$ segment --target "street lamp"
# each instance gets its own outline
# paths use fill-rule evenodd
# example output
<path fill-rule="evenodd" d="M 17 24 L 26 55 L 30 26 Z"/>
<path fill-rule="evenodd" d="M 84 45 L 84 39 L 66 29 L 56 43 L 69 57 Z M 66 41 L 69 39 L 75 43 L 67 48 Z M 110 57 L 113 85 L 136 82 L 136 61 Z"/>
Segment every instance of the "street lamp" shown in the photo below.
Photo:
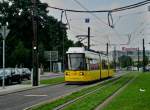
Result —
<path fill-rule="evenodd" d="M 1 36 L 2 34 L 3 42 L 3 82 L 2 85 L 4 89 L 5 87 L 5 40 L 10 30 L 6 28 L 8 27 L 5 25 L 6 26 L 2 26 L 2 28 L 0 30 Z"/>

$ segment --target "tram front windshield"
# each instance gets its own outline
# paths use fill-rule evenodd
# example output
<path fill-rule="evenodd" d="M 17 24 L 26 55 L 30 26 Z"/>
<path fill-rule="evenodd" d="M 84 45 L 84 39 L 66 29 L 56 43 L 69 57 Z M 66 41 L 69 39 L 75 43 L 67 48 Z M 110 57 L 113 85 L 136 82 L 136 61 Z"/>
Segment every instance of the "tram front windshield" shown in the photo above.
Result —
<path fill-rule="evenodd" d="M 68 55 L 69 61 L 68 59 L 69 63 L 68 61 L 69 65 L 67 66 L 69 66 L 69 70 L 83 70 L 84 68 L 84 54 L 70 54 Z"/>

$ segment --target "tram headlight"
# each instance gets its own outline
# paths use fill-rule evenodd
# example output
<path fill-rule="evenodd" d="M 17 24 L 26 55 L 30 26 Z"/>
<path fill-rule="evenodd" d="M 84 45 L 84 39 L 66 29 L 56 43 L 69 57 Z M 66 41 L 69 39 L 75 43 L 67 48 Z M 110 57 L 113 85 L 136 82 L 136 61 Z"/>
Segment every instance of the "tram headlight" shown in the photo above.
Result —
<path fill-rule="evenodd" d="M 65 75 L 68 76 L 69 75 L 66 71 Z"/>
<path fill-rule="evenodd" d="M 84 73 L 85 72 L 80 72 L 80 76 L 81 74 L 83 77 Z"/>

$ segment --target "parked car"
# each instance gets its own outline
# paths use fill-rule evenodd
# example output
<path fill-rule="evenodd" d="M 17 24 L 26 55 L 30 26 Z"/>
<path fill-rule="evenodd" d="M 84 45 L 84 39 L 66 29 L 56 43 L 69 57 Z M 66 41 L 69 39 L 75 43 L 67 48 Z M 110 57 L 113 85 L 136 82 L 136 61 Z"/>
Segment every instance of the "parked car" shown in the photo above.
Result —
<path fill-rule="evenodd" d="M 13 84 L 11 83 L 16 82 L 20 84 L 21 82 L 21 75 L 16 72 L 14 68 L 6 68 L 5 71 L 5 84 L 8 85 Z M 3 69 L 0 69 L 0 83 L 2 86 L 3 74 Z"/>
<path fill-rule="evenodd" d="M 30 80 L 31 76 L 31 71 L 27 68 L 19 68 L 15 70 L 17 71 L 15 72 L 18 72 L 21 76 L 21 78 L 22 80 L 26 79 Z"/>
<path fill-rule="evenodd" d="M 23 71 L 23 78 L 25 78 L 29 80 L 31 79 L 31 72 L 28 68 L 24 68 Z"/>
<path fill-rule="evenodd" d="M 7 85 L 11 84 L 11 75 L 8 73 L 11 71 L 6 71 L 5 69 L 5 79 L 4 77 L 5 81 L 5 85 Z M 2 68 L 1 70 L 0 68 L 0 85 L 2 85 L 3 81 L 3 73 L 4 73 Z"/>
<path fill-rule="evenodd" d="M 148 64 L 145 68 L 146 71 L 150 71 L 150 66 Z"/>
<path fill-rule="evenodd" d="M 20 84 L 22 82 L 20 73 L 18 71 L 17 72 L 15 68 L 12 68 L 11 71 L 12 71 L 11 74 L 12 82 L 18 82 Z"/>

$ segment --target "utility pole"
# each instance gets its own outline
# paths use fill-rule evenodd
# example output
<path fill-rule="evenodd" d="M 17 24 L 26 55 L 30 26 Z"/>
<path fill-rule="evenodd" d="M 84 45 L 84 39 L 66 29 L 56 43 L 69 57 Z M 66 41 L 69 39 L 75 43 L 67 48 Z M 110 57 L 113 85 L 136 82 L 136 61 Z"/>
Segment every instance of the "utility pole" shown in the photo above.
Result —
<path fill-rule="evenodd" d="M 143 72 L 145 72 L 145 42 L 143 37 Z"/>
<path fill-rule="evenodd" d="M 33 48 L 33 80 L 32 85 L 34 86 L 38 86 L 39 81 L 38 74 L 38 48 L 37 37 L 38 39 L 37 35 L 38 37 L 37 32 L 37 0 L 31 0 L 31 1 L 33 5 L 33 15 L 32 19 L 33 27 L 33 40 L 32 44 Z"/>
<path fill-rule="evenodd" d="M 116 73 L 116 46 L 114 46 L 114 67 Z"/>
<path fill-rule="evenodd" d="M 65 32 L 63 27 L 63 34 L 62 32 L 63 42 L 62 40 L 63 44 L 62 43 L 63 47 L 63 54 L 62 58 L 63 62 L 62 66 L 63 68 L 63 73 L 65 70 L 65 56 L 64 51 L 65 53 L 64 46 L 64 32 Z"/>
<path fill-rule="evenodd" d="M 138 50 L 138 67 L 137 65 L 138 68 L 138 72 L 139 70 L 139 47 Z"/>
<path fill-rule="evenodd" d="M 90 48 L 90 27 L 88 27 L 88 51 Z"/>
<path fill-rule="evenodd" d="M 64 27 L 63 22 L 62 23 L 64 11 L 62 11 L 61 13 L 60 26 L 59 24 L 60 28 L 60 33 L 62 36 L 62 70 L 64 73 L 65 67 L 65 59 L 64 59 L 65 57 L 64 54 L 65 56 L 64 51 L 65 53 L 64 46 L 64 31 L 65 33 L 64 29 L 65 31 Z M 62 31 L 63 31 L 63 32 L 62 33 Z"/>
<path fill-rule="evenodd" d="M 109 60 L 109 51 L 108 46 L 109 46 L 107 42 L 106 47 L 106 52 L 107 56 L 108 68 L 108 77 L 109 75 L 109 67 L 110 69 Z"/>
<path fill-rule="evenodd" d="M 106 53 L 108 57 L 108 51 L 109 53 L 108 46 L 109 46 L 107 42 L 106 47 Z"/>

